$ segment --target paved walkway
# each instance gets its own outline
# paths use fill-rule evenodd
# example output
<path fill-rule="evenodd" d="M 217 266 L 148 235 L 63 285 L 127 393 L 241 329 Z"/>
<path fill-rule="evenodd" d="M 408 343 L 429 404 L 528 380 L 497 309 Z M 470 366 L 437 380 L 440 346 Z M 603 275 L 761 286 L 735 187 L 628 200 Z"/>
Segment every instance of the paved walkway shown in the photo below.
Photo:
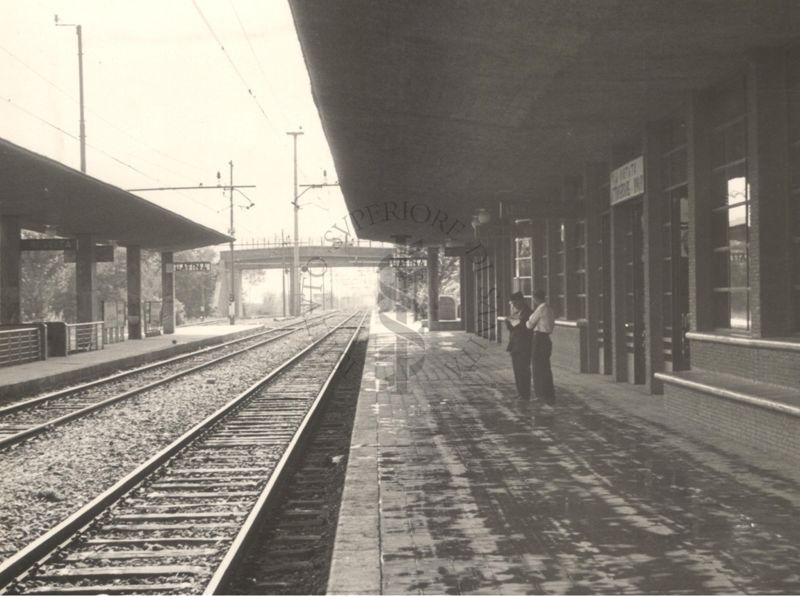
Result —
<path fill-rule="evenodd" d="M 251 324 L 228 325 L 220 324 L 177 327 L 175 334 L 155 336 L 138 340 L 131 340 L 107 345 L 101 350 L 73 354 L 66 357 L 54 357 L 44 360 L 0 368 L 0 399 L 17 397 L 21 393 L 26 393 L 49 389 L 62 383 L 72 383 L 104 374 L 110 374 L 119 367 L 138 366 L 156 357 L 164 357 L 219 342 L 227 338 L 249 332 L 255 327 Z"/>
<path fill-rule="evenodd" d="M 396 336 L 373 317 L 371 341 L 354 432 L 329 591 L 335 593 L 736 593 L 800 593 L 800 474 L 797 454 L 758 453 L 731 442 L 692 421 L 674 417 L 666 411 L 662 397 L 653 397 L 629 385 L 611 383 L 607 378 L 555 369 L 558 403 L 553 415 L 515 401 L 509 357 L 499 346 L 461 333 L 408 334 L 405 346 L 410 371 L 407 391 L 398 391 L 391 373 L 398 365 Z"/>

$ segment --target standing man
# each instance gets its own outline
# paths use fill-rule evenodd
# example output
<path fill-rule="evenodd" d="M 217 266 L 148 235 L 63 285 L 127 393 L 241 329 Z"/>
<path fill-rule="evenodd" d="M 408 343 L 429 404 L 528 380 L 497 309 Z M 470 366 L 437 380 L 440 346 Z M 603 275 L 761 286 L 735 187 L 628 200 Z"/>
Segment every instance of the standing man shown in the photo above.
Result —
<path fill-rule="evenodd" d="M 527 328 L 533 331 L 532 356 L 533 379 L 535 395 L 547 405 L 554 405 L 555 397 L 552 373 L 550 363 L 552 348 L 550 336 L 554 328 L 554 314 L 552 309 L 546 302 L 546 295 L 543 290 L 539 289 L 533 292 L 534 304 L 534 310 L 526 324 Z"/>
<path fill-rule="evenodd" d="M 532 312 L 521 292 L 515 292 L 510 297 L 510 316 L 506 318 L 505 323 L 509 333 L 509 340 L 507 351 L 511 353 L 512 365 L 519 399 L 526 401 L 530 399 L 531 379 L 531 359 L 532 347 L 530 330 L 525 326 Z"/>

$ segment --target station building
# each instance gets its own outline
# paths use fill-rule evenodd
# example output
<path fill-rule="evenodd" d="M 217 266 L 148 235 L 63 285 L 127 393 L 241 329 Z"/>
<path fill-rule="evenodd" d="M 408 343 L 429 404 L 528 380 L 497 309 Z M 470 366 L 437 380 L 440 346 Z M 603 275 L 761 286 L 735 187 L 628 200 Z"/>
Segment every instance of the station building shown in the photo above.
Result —
<path fill-rule="evenodd" d="M 353 2 L 320 4 L 309 0 L 290 0 L 316 100 L 358 236 L 383 241 L 401 236 L 428 247 L 430 280 L 434 280 L 437 251 L 461 257 L 462 328 L 490 339 L 500 338 L 509 293 L 544 288 L 558 317 L 552 361 L 575 370 L 637 385 L 666 396 L 674 410 L 780 446 L 799 449 L 796 426 L 800 392 L 800 24 L 800 4 L 789 0 L 725 0 L 664 2 L 660 0 L 394 3 Z M 436 330 L 435 282 L 430 284 L 430 328 Z"/>

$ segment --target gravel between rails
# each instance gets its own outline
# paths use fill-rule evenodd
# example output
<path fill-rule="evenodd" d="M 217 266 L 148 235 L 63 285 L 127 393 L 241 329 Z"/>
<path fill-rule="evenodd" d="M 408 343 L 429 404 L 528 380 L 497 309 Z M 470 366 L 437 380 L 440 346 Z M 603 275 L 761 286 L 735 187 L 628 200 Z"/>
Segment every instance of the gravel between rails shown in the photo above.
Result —
<path fill-rule="evenodd" d="M 7 558 L 52 527 L 222 405 L 245 389 L 301 348 L 343 319 L 343 315 L 309 328 L 309 332 L 294 334 L 195 375 L 177 380 L 58 428 L 36 439 L 20 444 L 0 453 L 0 559 Z"/>

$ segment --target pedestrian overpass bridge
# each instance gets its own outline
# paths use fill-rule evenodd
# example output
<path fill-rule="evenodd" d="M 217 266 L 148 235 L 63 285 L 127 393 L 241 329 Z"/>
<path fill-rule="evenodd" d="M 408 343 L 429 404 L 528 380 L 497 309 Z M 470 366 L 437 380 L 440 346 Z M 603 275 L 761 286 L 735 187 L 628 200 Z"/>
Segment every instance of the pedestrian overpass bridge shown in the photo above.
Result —
<path fill-rule="evenodd" d="M 299 246 L 299 261 L 301 272 L 311 272 L 318 276 L 323 276 L 327 270 L 336 267 L 378 267 L 394 255 L 394 246 L 386 243 L 367 241 L 337 242 L 329 244 L 303 244 Z M 237 316 L 241 315 L 241 291 L 242 271 L 247 270 L 284 269 L 290 274 L 289 293 L 289 304 L 293 304 L 293 293 L 294 283 L 293 254 L 294 246 L 289 243 L 262 243 L 236 244 L 233 253 L 233 265 L 235 285 L 233 296 Z M 217 296 L 218 312 L 227 314 L 231 291 L 231 250 L 220 252 L 219 272 L 215 294 Z"/>

